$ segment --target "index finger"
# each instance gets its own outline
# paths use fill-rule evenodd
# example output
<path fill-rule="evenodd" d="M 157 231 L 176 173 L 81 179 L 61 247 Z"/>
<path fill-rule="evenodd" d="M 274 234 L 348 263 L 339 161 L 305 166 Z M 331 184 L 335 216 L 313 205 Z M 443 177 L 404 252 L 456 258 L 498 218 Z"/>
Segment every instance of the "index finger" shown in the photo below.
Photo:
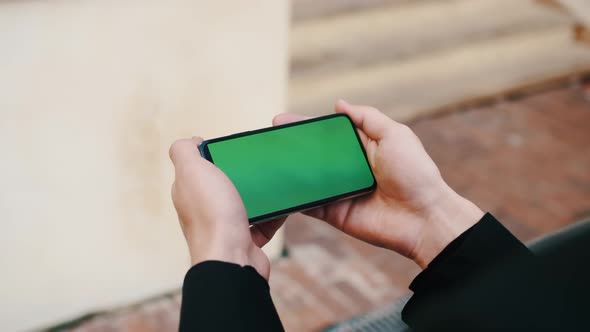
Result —
<path fill-rule="evenodd" d="M 283 113 L 274 117 L 272 121 L 273 126 L 277 126 L 291 123 L 306 120 L 311 118 L 310 116 L 306 116 L 298 114 L 290 113 Z"/>
<path fill-rule="evenodd" d="M 339 100 L 336 104 L 335 111 L 338 113 L 343 113 L 349 116 L 356 126 L 360 129 L 370 138 L 376 140 L 383 138 L 391 127 L 392 123 L 396 123 L 392 119 L 380 111 L 374 108 L 369 106 L 353 105 L 348 103 L 343 100 Z"/>

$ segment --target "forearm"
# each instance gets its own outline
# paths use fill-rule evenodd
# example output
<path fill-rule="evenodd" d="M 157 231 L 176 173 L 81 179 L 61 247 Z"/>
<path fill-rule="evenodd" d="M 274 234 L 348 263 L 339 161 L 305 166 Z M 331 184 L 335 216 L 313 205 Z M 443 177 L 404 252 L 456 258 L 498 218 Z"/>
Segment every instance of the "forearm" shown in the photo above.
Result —
<path fill-rule="evenodd" d="M 249 266 L 244 267 L 234 264 L 216 261 L 206 261 L 192 267 L 187 274 L 184 281 L 179 331 L 282 331 L 283 328 L 271 298 L 268 284 L 264 278 L 257 273 L 255 269 Z"/>
<path fill-rule="evenodd" d="M 435 327 L 442 329 L 448 328 L 461 329 L 503 328 L 512 327 L 519 323 L 529 324 L 530 320 L 522 318 L 531 315 L 531 309 L 543 311 L 535 306 L 541 292 L 534 291 L 542 289 L 543 280 L 534 277 L 541 272 L 535 256 L 507 230 L 488 213 L 479 222 L 449 244 L 412 283 L 410 287 L 415 293 L 403 310 L 403 320 L 415 330 L 428 330 Z"/>

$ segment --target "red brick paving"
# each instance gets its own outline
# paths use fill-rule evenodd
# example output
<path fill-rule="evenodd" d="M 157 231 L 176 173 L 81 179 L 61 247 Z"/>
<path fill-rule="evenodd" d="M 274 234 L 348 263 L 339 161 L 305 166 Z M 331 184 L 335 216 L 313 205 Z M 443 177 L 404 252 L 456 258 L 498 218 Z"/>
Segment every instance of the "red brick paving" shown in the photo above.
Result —
<path fill-rule="evenodd" d="M 517 101 L 503 102 L 494 106 L 470 110 L 419 120 L 411 125 L 441 170 L 443 175 L 450 185 L 484 209 L 493 212 L 520 240 L 527 241 L 584 218 L 590 217 L 590 86 L 546 92 Z M 368 245 L 338 232 L 321 222 L 295 214 L 286 225 L 287 246 L 291 255 L 274 263 L 270 284 L 276 306 L 288 331 L 316 331 L 331 324 L 398 299 L 408 293 L 407 285 L 419 271 L 414 264 L 394 253 Z M 81 324 L 74 331 L 173 331 L 177 330 L 178 308 L 178 294 L 101 316 Z"/>

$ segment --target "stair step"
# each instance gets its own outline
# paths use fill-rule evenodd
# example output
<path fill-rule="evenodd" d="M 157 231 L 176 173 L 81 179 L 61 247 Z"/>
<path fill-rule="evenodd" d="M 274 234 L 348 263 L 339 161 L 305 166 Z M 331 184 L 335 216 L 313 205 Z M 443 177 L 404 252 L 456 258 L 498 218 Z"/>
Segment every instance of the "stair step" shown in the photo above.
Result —
<path fill-rule="evenodd" d="M 347 12 L 363 10 L 370 8 L 392 5 L 401 5 L 412 2 L 423 1 L 427 0 L 320 0 L 292 0 L 292 18 L 294 22 L 322 18 L 326 16 L 330 16 L 342 14 Z"/>
<path fill-rule="evenodd" d="M 323 77 L 332 73 L 382 62 L 391 62 L 435 52 L 441 49 L 457 47 L 467 43 L 484 40 L 535 29 L 571 24 L 571 18 L 567 15 L 528 1 L 498 0 L 452 0 L 454 1 L 419 2 L 399 7 L 397 3 L 381 8 L 376 8 L 295 24 L 291 33 L 291 75 L 292 79 L 319 77 Z"/>
<path fill-rule="evenodd" d="M 292 79 L 290 89 L 290 111 L 311 115 L 320 115 L 332 112 L 334 102 L 340 97 L 355 103 L 369 104 L 380 108 L 394 119 L 405 120 L 429 113 L 438 109 L 470 100 L 489 98 L 514 89 L 576 72 L 590 73 L 590 48 L 577 44 L 573 39 L 569 24 L 490 39 L 436 52 L 432 52 L 400 61 L 394 61 L 354 68 L 322 77 L 296 77 Z"/>

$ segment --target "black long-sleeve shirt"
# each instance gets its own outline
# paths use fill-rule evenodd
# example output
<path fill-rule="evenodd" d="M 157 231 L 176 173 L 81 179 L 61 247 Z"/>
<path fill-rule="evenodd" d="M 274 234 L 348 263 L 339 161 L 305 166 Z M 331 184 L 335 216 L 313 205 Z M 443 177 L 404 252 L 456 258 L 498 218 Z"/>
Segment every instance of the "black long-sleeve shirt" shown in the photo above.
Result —
<path fill-rule="evenodd" d="M 495 219 L 487 213 L 479 222 L 452 242 L 415 278 L 410 287 L 414 294 L 404 308 L 402 314 L 403 320 L 415 331 L 466 330 L 470 331 L 487 330 L 562 330 L 590 331 L 590 251 L 587 244 L 573 242 L 566 243 L 550 255 L 539 257 L 533 254 Z M 283 328 L 271 298 L 267 281 L 251 267 L 241 267 L 235 264 L 213 261 L 207 261 L 191 267 L 184 280 L 180 325 L 180 331 L 282 331 Z"/>

